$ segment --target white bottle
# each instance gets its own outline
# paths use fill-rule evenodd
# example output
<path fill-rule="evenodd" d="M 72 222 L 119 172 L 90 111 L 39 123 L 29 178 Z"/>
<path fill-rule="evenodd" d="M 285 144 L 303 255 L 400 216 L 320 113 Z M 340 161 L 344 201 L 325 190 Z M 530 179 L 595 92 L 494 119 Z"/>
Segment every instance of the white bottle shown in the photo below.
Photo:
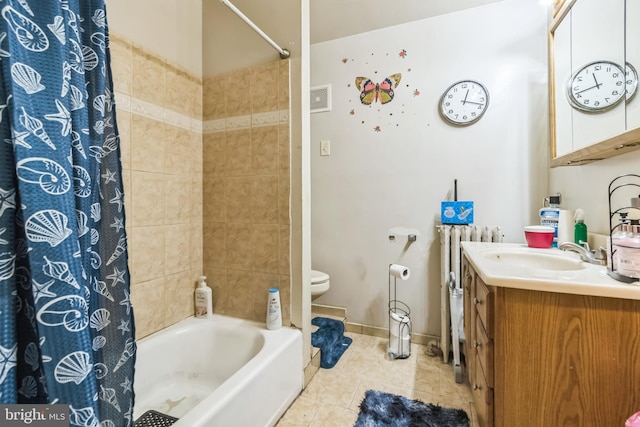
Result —
<path fill-rule="evenodd" d="M 195 316 L 198 318 L 211 318 L 213 313 L 212 295 L 212 291 L 205 282 L 207 276 L 201 276 L 199 284 L 195 291 Z"/>
<path fill-rule="evenodd" d="M 266 324 L 268 329 L 273 330 L 281 328 L 282 324 L 282 319 L 280 301 L 279 288 L 270 288 L 268 294 L 267 315 Z"/>

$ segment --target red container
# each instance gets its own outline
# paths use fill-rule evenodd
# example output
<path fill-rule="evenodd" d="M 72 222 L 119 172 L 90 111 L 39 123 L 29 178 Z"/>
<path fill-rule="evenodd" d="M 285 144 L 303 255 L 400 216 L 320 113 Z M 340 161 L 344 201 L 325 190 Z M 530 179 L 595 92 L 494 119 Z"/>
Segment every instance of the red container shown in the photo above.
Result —
<path fill-rule="evenodd" d="M 527 226 L 524 228 L 525 236 L 528 246 L 532 248 L 549 248 L 553 245 L 554 232 L 555 232 L 554 228 L 546 226 L 540 226 L 536 225 L 534 226 Z"/>

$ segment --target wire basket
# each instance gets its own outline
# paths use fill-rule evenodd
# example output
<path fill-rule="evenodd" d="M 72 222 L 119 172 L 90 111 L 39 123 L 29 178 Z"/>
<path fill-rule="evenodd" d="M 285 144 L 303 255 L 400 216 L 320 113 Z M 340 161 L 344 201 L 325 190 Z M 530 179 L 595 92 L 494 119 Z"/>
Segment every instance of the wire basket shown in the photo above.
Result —
<path fill-rule="evenodd" d="M 398 300 L 391 300 L 388 305 L 389 321 L 389 347 L 387 352 L 389 359 L 404 359 L 409 357 L 411 352 L 411 328 L 410 309 L 406 304 Z"/>

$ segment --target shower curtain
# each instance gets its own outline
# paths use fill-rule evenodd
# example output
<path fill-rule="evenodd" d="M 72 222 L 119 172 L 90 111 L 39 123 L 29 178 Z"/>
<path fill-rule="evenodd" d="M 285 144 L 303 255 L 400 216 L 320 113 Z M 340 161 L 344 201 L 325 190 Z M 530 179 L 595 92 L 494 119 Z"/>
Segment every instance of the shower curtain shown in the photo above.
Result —
<path fill-rule="evenodd" d="M 134 323 L 130 294 L 118 131 L 116 122 L 105 5 L 101 0 L 5 0 L 0 3 L 0 245 L 0 403 L 38 404 L 43 403 L 68 405 L 71 426 L 119 427 L 133 424 L 133 371 L 135 355 Z"/>

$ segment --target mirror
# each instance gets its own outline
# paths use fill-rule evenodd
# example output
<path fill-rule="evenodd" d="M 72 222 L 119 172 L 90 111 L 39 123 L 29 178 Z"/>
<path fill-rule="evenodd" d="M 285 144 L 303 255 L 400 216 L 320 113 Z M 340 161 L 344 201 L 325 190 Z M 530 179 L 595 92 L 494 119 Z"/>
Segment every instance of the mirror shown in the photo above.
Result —
<path fill-rule="evenodd" d="M 624 95 L 626 80 L 624 69 L 626 61 L 640 69 L 640 3 L 636 0 L 572 0 L 564 3 L 557 9 L 549 31 L 550 137 L 552 158 L 551 167 L 582 164 L 640 149 L 640 96 L 635 96 L 627 100 Z M 569 101 L 568 90 L 585 105 L 576 105 L 576 99 Z M 606 61 L 614 64 L 598 64 L 587 67 L 597 61 Z M 621 65 L 622 70 L 617 70 L 615 64 Z"/>

